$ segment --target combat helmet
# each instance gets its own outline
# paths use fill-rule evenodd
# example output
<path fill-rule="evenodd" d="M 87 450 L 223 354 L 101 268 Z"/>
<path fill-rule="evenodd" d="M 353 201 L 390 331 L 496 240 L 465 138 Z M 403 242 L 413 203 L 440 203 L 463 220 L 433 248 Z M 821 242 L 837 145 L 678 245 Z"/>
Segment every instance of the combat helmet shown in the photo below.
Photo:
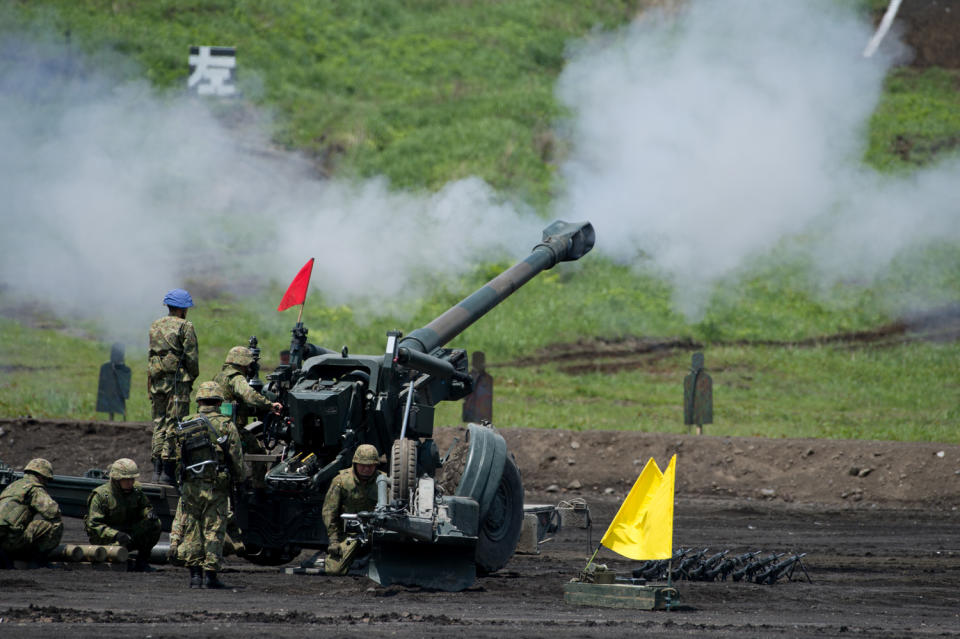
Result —
<path fill-rule="evenodd" d="M 137 465 L 134 460 L 127 458 L 122 458 L 115 461 L 111 466 L 109 470 L 109 479 L 138 479 L 140 474 Z"/>
<path fill-rule="evenodd" d="M 352 462 L 354 464 L 379 464 L 379 454 L 375 446 L 368 444 L 363 444 L 358 446 L 353 457 Z"/>
<path fill-rule="evenodd" d="M 249 348 L 244 346 L 235 346 L 228 352 L 225 363 L 229 364 L 233 364 L 241 366 L 248 366 L 253 363 L 253 356 Z"/>
<path fill-rule="evenodd" d="M 48 460 L 41 458 L 36 458 L 28 462 L 24 468 L 24 473 L 29 472 L 48 480 L 53 479 L 53 470 L 52 465 Z"/>
<path fill-rule="evenodd" d="M 196 394 L 196 399 L 198 402 L 204 400 L 223 400 L 223 394 L 221 386 L 216 381 L 208 381 L 201 383 Z"/>

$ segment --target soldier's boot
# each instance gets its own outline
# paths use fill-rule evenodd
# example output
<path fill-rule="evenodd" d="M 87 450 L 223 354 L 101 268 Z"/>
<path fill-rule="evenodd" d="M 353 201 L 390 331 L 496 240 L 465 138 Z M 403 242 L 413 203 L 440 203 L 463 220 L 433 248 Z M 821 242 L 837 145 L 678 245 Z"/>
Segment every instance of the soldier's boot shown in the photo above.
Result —
<path fill-rule="evenodd" d="M 216 571 L 205 570 L 203 573 L 203 588 L 210 589 L 224 589 L 229 587 L 219 579 Z"/>
<path fill-rule="evenodd" d="M 162 460 L 158 458 L 153 460 L 154 470 L 153 477 L 152 479 L 153 483 L 158 483 L 162 474 L 163 469 Z"/>
<path fill-rule="evenodd" d="M 202 568 L 199 566 L 189 566 L 190 574 L 190 588 L 201 588 L 203 585 L 203 581 Z"/>
<path fill-rule="evenodd" d="M 151 573 L 158 571 L 150 565 L 149 560 L 150 553 L 139 550 L 134 565 L 134 571 L 136 572 Z"/>

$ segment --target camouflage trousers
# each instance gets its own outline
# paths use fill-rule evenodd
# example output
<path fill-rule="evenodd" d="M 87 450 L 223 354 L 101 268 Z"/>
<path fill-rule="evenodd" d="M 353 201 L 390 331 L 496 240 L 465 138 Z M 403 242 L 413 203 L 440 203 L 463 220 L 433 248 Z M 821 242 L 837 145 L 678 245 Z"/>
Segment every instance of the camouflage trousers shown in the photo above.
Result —
<path fill-rule="evenodd" d="M 168 460 L 177 458 L 174 448 L 176 428 L 179 421 L 188 415 L 190 406 L 190 389 L 188 386 L 185 393 L 167 393 L 151 395 L 152 411 L 154 426 L 151 444 L 151 460 L 163 459 Z"/>
<path fill-rule="evenodd" d="M 242 545 L 242 532 L 236 520 L 235 514 L 228 498 L 228 503 L 227 522 L 225 534 L 223 555 L 237 554 L 238 549 L 238 545 Z M 185 515 L 181 507 L 181 501 L 178 501 L 176 512 L 172 522 L 169 538 L 171 545 L 179 546 L 182 540 L 185 526 Z M 178 558 L 181 557 L 178 550 Z"/>
<path fill-rule="evenodd" d="M 135 550 L 141 553 L 149 553 L 159 540 L 162 531 L 162 527 L 159 519 L 145 519 L 130 526 L 120 526 L 116 529 L 131 536 L 131 543 L 127 546 L 128 550 Z M 105 537 L 95 533 L 87 533 L 91 544 L 111 545 L 117 543 L 112 537 Z"/>
<path fill-rule="evenodd" d="M 199 566 L 208 571 L 219 571 L 221 562 L 224 540 L 228 517 L 228 495 L 226 491 L 217 489 L 212 482 L 190 481 L 183 484 L 179 507 L 182 519 L 182 538 L 179 545 L 178 558 L 188 566 Z"/>
<path fill-rule="evenodd" d="M 56 548 L 60 542 L 63 531 L 63 522 L 52 522 L 41 519 L 31 521 L 22 531 L 7 529 L 0 529 L 0 549 L 12 557 L 28 557 L 33 554 L 39 554 L 46 555 Z"/>

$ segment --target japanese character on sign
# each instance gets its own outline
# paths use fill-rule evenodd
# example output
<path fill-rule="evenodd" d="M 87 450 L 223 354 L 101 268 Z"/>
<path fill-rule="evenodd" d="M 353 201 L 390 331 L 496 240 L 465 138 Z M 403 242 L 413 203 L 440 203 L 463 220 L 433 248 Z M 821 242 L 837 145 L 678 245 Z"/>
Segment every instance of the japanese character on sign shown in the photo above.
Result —
<path fill-rule="evenodd" d="M 232 84 L 234 70 L 236 66 L 236 51 L 234 47 L 203 46 L 191 46 L 189 55 L 190 75 L 188 79 L 188 88 L 196 91 L 197 95 L 231 96 L 236 94 L 236 87 Z"/>

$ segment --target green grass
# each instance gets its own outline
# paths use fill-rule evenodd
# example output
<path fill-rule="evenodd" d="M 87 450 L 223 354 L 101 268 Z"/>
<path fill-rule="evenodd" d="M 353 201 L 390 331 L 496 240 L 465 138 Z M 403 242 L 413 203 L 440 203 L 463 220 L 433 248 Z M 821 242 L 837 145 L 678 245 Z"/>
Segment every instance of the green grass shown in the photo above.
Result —
<path fill-rule="evenodd" d="M 960 145 L 960 71 L 935 68 L 920 70 L 900 67 L 889 74 L 883 97 L 871 119 L 865 161 L 884 171 L 904 171 L 941 159 L 947 155 L 957 155 Z"/>
<path fill-rule="evenodd" d="M 714 384 L 714 424 L 704 426 L 707 434 L 726 436 L 875 439 L 909 441 L 959 442 L 960 407 L 957 403 L 955 365 L 960 345 L 911 344 L 888 348 L 863 350 L 840 347 L 793 348 L 753 346 L 721 346 L 704 349 L 706 362 Z M 680 433 L 689 432 L 683 423 L 682 380 L 689 370 L 690 353 L 676 353 L 649 366 L 612 374 L 593 373 L 572 377 L 549 365 L 529 368 L 497 367 L 491 371 L 495 379 L 494 422 L 511 426 L 558 428 L 581 430 L 606 429 Z M 438 412 L 440 422 L 456 423 L 459 406 L 446 406 Z"/>
<path fill-rule="evenodd" d="M 176 92 L 186 84 L 188 46 L 215 43 L 237 46 L 240 88 L 248 99 L 277 113 L 275 136 L 279 143 L 313 153 L 330 170 L 342 175 L 387 176 L 395 186 L 437 188 L 457 177 L 479 176 L 501 191 L 515 193 L 540 206 L 548 202 L 554 174 L 552 124 L 561 112 L 553 96 L 553 80 L 562 68 L 566 43 L 590 30 L 622 24 L 634 14 L 636 2 L 625 0 L 516 0 L 509 2 L 466 2 L 362 0 L 356 2 L 239 0 L 234 2 L 162 0 L 148 2 L 52 0 L 17 4 L 15 10 L 0 10 L 0 25 L 22 30 L 42 20 L 53 25 L 60 34 L 69 30 L 73 45 L 98 55 L 105 47 L 139 63 L 143 70 L 127 67 L 121 73 L 146 77 L 158 88 Z"/>
<path fill-rule="evenodd" d="M 552 93 L 568 42 L 593 30 L 623 24 L 636 12 L 637 1 L 517 0 L 513 2 L 266 1 L 180 0 L 38 0 L 4 4 L 0 10 L 0 35 L 51 24 L 60 36 L 69 30 L 71 45 L 122 77 L 146 77 L 160 92 L 179 93 L 185 84 L 187 47 L 197 44 L 237 45 L 245 99 L 272 112 L 276 142 L 312 155 L 325 172 L 342 177 L 384 175 L 399 189 L 434 189 L 462 176 L 478 175 L 508 197 L 516 197 L 542 211 L 551 200 L 561 148 L 552 127 L 563 111 Z M 791 340 L 875 328 L 915 301 L 929 306 L 960 301 L 960 247 L 943 241 L 903 254 L 877 282 L 840 282 L 825 290 L 810 283 L 813 263 L 772 252 L 720 283 L 699 319 L 690 322 L 673 310 L 671 287 L 656 274 L 616 266 L 594 255 L 539 276 L 450 345 L 486 352 L 496 380 L 495 418 L 498 425 L 584 429 L 603 428 L 682 432 L 681 382 L 689 367 L 689 353 L 681 352 L 627 372 L 568 375 L 553 365 L 526 367 L 502 365 L 560 342 L 632 336 L 687 336 L 702 342 L 715 385 L 715 424 L 706 427 L 711 434 L 960 441 L 956 378 L 957 344 L 913 344 L 870 350 L 730 345 L 741 340 Z M 23 320 L 0 319 L 0 416 L 93 418 L 98 368 L 108 358 L 109 346 L 97 325 L 65 326 L 40 310 L 27 314 L 0 293 L 0 312 Z M 960 136 L 960 76 L 957 71 L 896 69 L 888 77 L 881 102 L 869 122 L 865 163 L 882 171 L 906 172 L 954 153 Z M 325 305 L 313 296 L 304 316 L 313 343 L 359 353 L 380 353 L 387 329 L 421 327 L 510 264 L 483 265 L 454 283 L 437 284 L 434 294 L 389 310 Z M 257 334 L 268 368 L 288 342 L 295 311 L 272 312 L 282 291 L 273 289 L 246 300 L 200 297 L 189 318 L 197 325 L 201 348 L 201 378 L 212 378 L 229 348 Z M 134 371 L 128 418 L 148 420 L 143 347 L 128 346 L 127 362 Z M 459 422 L 459 404 L 439 408 L 438 423 Z M 244 103 L 223 109 L 223 117 L 243 122 Z M 886 1 L 864 0 L 863 6 L 883 11 Z"/>

